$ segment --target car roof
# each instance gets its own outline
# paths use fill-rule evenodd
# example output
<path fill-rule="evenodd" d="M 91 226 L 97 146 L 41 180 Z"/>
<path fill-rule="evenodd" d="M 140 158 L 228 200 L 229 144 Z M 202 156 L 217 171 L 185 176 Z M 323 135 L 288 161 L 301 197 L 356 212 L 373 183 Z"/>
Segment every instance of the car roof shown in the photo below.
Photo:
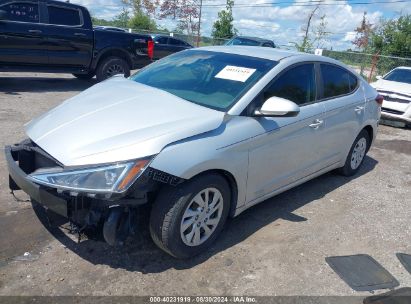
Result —
<path fill-rule="evenodd" d="M 411 67 L 404 66 L 400 66 L 395 68 L 392 70 L 398 69 L 402 69 L 411 70 Z"/>
<path fill-rule="evenodd" d="M 208 51 L 220 52 L 254 57 L 276 61 L 279 61 L 285 58 L 293 56 L 303 56 L 304 60 L 336 62 L 330 58 L 326 57 L 294 51 L 286 50 L 275 48 L 265 48 L 257 46 L 211 46 L 207 47 L 202 47 L 197 49 Z"/>

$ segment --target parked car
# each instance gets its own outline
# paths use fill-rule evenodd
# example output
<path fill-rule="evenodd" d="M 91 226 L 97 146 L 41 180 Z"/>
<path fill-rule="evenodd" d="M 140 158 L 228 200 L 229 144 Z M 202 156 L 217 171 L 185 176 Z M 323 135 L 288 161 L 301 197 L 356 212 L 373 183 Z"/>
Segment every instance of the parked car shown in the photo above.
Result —
<path fill-rule="evenodd" d="M 165 35 L 158 35 L 156 34 L 151 36 L 155 44 L 154 59 L 157 60 L 167 56 L 184 50 L 193 48 L 193 46 L 186 42 L 180 39 L 172 37 Z"/>
<path fill-rule="evenodd" d="M 32 0 L 1 0 L 0 5 L 0 71 L 26 71 L 70 73 L 81 79 L 88 79 L 96 75 L 99 81 L 106 79 L 116 74 L 123 74 L 129 77 L 131 69 L 140 68 L 150 63 L 153 51 L 152 38 L 148 35 L 142 35 L 104 30 L 93 30 L 90 14 L 85 7 L 61 1 L 46 0 L 42 1 Z"/>
<path fill-rule="evenodd" d="M 111 26 L 95 26 L 94 29 L 106 30 L 110 31 L 123 32 L 129 32 L 125 29 Z"/>
<path fill-rule="evenodd" d="M 360 76 L 338 61 L 325 57 L 258 47 L 235 47 L 229 46 L 192 49 L 173 54 L 146 67 L 128 79 L 118 76 L 96 85 L 28 123 L 25 128 L 28 139 L 19 144 L 5 147 L 11 191 L 22 189 L 35 201 L 49 209 L 64 216 L 79 227 L 97 226 L 102 223 L 105 240 L 113 245 L 123 241 L 141 204 L 150 204 L 150 231 L 153 239 L 159 247 L 175 257 L 186 258 L 201 253 L 213 243 L 222 230 L 228 216 L 233 217 L 254 205 L 331 170 L 337 169 L 346 176 L 354 175 L 359 169 L 376 135 L 382 97 Z"/>
<path fill-rule="evenodd" d="M 256 37 L 240 36 L 236 36 L 230 40 L 225 43 L 225 45 L 250 46 L 258 46 L 276 48 L 275 43 L 271 40 Z"/>
<path fill-rule="evenodd" d="M 407 125 L 411 126 L 411 67 L 398 67 L 383 76 L 377 76 L 377 81 L 371 84 L 384 98 L 384 102 L 381 110 L 383 118 L 391 119 L 399 121 Z"/>

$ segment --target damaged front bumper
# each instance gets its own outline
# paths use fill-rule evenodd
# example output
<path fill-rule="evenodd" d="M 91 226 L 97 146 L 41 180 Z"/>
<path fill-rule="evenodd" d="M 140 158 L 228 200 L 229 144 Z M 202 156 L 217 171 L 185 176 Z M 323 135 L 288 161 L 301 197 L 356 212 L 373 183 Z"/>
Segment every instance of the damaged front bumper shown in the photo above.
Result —
<path fill-rule="evenodd" d="M 139 206 L 153 201 L 160 187 L 166 184 L 174 186 L 184 181 L 179 178 L 149 167 L 126 192 L 105 197 L 87 193 L 68 191 L 62 191 L 55 188 L 38 184 L 32 181 L 29 176 L 34 171 L 42 168 L 65 167 L 28 139 L 19 144 L 5 147 L 5 155 L 9 173 L 9 187 L 11 191 L 21 190 L 28 194 L 31 199 L 35 201 L 46 209 L 66 218 L 71 223 L 82 229 L 91 226 L 96 227 L 102 224 L 103 226 L 114 210 L 119 221 L 130 221 Z M 103 233 L 112 235 L 104 235 L 107 241 L 113 245 L 115 244 L 118 238 L 115 231 L 106 231 L 107 229 Z M 122 233 L 127 235 L 128 231 L 123 230 Z M 111 226 L 118 227 L 118 225 L 113 226 L 111 220 Z M 121 212 L 121 216 L 117 215 Z"/>

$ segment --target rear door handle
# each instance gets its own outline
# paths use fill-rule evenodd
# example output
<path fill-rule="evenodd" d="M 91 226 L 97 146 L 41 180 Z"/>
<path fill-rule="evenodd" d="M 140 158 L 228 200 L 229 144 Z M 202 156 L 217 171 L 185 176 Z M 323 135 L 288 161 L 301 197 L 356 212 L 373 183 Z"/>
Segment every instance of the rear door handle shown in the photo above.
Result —
<path fill-rule="evenodd" d="M 86 34 L 82 33 L 74 33 L 74 36 L 85 37 L 86 37 Z"/>
<path fill-rule="evenodd" d="M 29 33 L 36 34 L 40 34 L 43 32 L 40 30 L 28 30 Z"/>
<path fill-rule="evenodd" d="M 313 121 L 313 123 L 308 126 L 314 129 L 318 129 L 324 122 L 323 120 L 317 119 Z"/>

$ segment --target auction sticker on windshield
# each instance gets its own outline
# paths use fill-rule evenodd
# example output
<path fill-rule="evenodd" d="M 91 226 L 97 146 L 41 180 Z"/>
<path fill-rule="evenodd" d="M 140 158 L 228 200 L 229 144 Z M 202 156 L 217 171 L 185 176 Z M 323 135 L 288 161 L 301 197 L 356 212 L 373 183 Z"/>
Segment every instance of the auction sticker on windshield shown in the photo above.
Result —
<path fill-rule="evenodd" d="M 218 73 L 214 78 L 218 78 L 230 80 L 242 82 L 246 82 L 249 77 L 257 70 L 255 69 L 247 68 L 243 67 L 231 66 L 228 65 Z"/>

